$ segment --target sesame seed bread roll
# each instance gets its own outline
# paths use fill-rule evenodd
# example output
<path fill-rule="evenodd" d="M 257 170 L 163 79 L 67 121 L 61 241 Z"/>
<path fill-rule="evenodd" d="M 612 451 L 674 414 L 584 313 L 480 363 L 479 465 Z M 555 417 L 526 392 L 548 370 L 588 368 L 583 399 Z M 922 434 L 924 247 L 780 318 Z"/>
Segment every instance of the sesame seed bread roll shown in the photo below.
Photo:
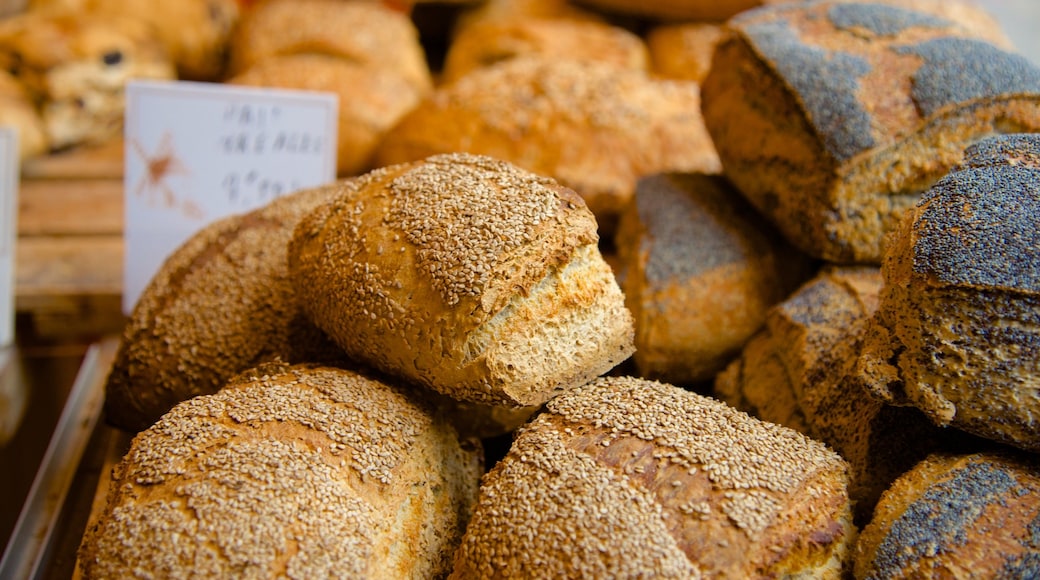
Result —
<path fill-rule="evenodd" d="M 884 287 L 859 362 L 858 376 L 866 389 L 887 403 L 918 407 L 937 425 L 952 426 L 974 434 L 1031 451 L 1040 451 L 1040 434 L 1035 421 L 1040 412 L 1040 231 L 1036 228 L 1040 215 L 1040 134 L 1021 134 L 993 137 L 967 149 L 963 163 L 934 185 L 905 217 L 890 246 L 883 265 Z"/>
<path fill-rule="evenodd" d="M 79 559 L 84 578 L 151 577 L 192 578 L 433 578 L 445 576 L 476 496 L 482 462 L 479 442 L 460 442 L 454 430 L 397 388 L 378 379 L 329 366 L 270 364 L 240 375 L 219 392 L 179 403 L 150 428 L 136 435 L 127 454 L 114 468 L 105 507 L 83 538 Z"/>
<path fill-rule="evenodd" d="M 603 235 L 611 235 L 623 206 L 631 199 L 638 177 L 664 171 L 718 173 L 722 167 L 701 118 L 699 90 L 695 83 L 650 78 L 647 73 L 598 62 L 519 57 L 479 69 L 433 92 L 386 135 L 376 155 L 377 166 L 415 161 L 436 154 L 461 151 L 499 158 L 538 174 L 549 176 L 580 194 L 595 216 Z"/>
<path fill-rule="evenodd" d="M 466 27 L 456 34 L 447 50 L 440 80 L 444 83 L 451 82 L 476 69 L 521 56 L 536 56 L 541 58 L 604 62 L 621 67 L 645 71 L 649 68 L 649 54 L 645 43 L 638 35 L 618 26 L 592 21 L 522 18 L 508 21 L 491 21 Z"/>
<path fill-rule="evenodd" d="M 346 357 L 306 316 L 297 302 L 288 272 L 287 249 L 296 223 L 309 211 L 331 200 L 338 189 L 331 185 L 298 191 L 276 199 L 256 210 L 218 220 L 196 232 L 165 260 L 141 294 L 124 329 L 106 384 L 105 412 L 108 423 L 125 430 L 139 431 L 150 425 L 177 403 L 198 395 L 215 393 L 234 375 L 261 362 L 278 359 L 290 362 L 339 362 Z"/>
<path fill-rule="evenodd" d="M 864 528 L 856 546 L 854 573 L 857 579 L 969 577 L 976 578 L 1034 578 L 1040 575 L 1040 543 L 1037 536 L 1040 518 L 1040 466 L 1035 457 L 1001 452 L 984 452 L 971 454 L 937 454 L 929 457 L 897 480 L 880 500 L 872 522 Z"/>
<path fill-rule="evenodd" d="M 793 248 L 722 177 L 700 174 L 658 174 L 639 179 L 633 199 L 623 213 L 614 243 L 625 274 L 622 286 L 627 305 L 635 319 L 635 346 L 633 359 L 640 376 L 684 386 L 710 380 L 740 353 L 741 348 L 762 327 L 768 308 L 781 301 L 813 274 L 815 263 Z"/>
<path fill-rule="evenodd" d="M 1040 69 L 1023 56 L 1002 49 L 951 20 L 894 5 L 826 1 L 777 4 L 744 12 L 727 22 L 728 36 L 717 45 L 711 69 L 702 86 L 702 113 L 728 178 L 796 244 L 809 254 L 832 262 L 881 264 L 885 235 L 895 230 L 903 213 L 914 205 L 924 191 L 962 160 L 966 146 L 996 133 L 1040 131 Z"/>
<path fill-rule="evenodd" d="M 556 578 L 754 578 L 785 577 L 840 578 L 854 541 L 855 530 L 850 521 L 845 462 L 823 445 L 785 427 L 759 421 L 720 402 L 671 385 L 630 377 L 604 377 L 550 400 L 542 412 L 518 432 L 508 453 L 483 479 L 478 501 L 456 556 L 451 578 L 521 578 L 533 575 Z"/>
<path fill-rule="evenodd" d="M 400 75 L 421 92 L 429 91 L 434 84 L 418 31 L 408 15 L 381 2 L 346 2 L 339 0 L 263 0 L 253 4 L 242 16 L 230 40 L 229 74 L 237 74 L 263 60 L 277 55 L 314 53 L 337 57 L 364 66 L 370 66 Z"/>
<path fill-rule="evenodd" d="M 335 200 L 311 212 L 298 226 L 289 248 L 289 267 L 298 294 L 310 318 L 354 359 L 463 401 L 512 406 L 532 406 L 608 371 L 632 353 L 632 319 L 613 274 L 599 252 L 595 220 L 578 195 L 554 181 L 489 157 L 448 153 L 409 164 L 384 167 L 343 185 Z"/>

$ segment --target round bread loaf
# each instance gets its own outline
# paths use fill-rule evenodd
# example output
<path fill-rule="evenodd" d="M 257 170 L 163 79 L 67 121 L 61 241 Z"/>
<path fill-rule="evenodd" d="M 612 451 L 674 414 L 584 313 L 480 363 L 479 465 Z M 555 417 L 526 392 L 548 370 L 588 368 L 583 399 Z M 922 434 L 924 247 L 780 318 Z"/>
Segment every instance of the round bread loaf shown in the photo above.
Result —
<path fill-rule="evenodd" d="M 339 0 L 261 0 L 244 13 L 231 38 L 230 73 L 236 74 L 269 57 L 289 54 L 316 53 L 339 57 L 363 66 L 372 66 L 385 72 L 398 74 L 422 93 L 432 88 L 432 79 L 424 50 L 419 40 L 418 32 L 408 15 L 380 2 L 346 2 Z"/>
<path fill-rule="evenodd" d="M 983 437 L 1033 451 L 1040 451 L 1040 433 L 1035 424 L 1040 411 L 1040 241 L 1040 134 L 1022 134 L 993 137 L 967 149 L 964 163 L 935 184 L 906 215 L 887 252 L 883 267 L 884 285 L 878 311 L 872 322 L 856 373 L 870 391 L 888 403 L 920 407 L 937 425 L 950 425 Z"/>
<path fill-rule="evenodd" d="M 106 421 L 122 429 L 138 431 L 150 425 L 175 404 L 197 395 L 215 393 L 230 377 L 261 362 L 277 359 L 293 362 L 337 362 L 345 356 L 302 312 L 290 283 L 286 254 L 295 225 L 307 211 L 330 201 L 339 190 L 334 185 L 303 190 L 278 198 L 254 211 L 218 220 L 198 231 L 167 258 L 142 293 L 125 328 L 106 385 Z"/>
<path fill-rule="evenodd" d="M 712 67 L 702 86 L 703 116 L 728 176 L 745 196 L 783 231 L 786 237 L 809 254 L 834 262 L 881 264 L 885 236 L 896 228 L 901 217 L 931 185 L 961 161 L 966 146 L 993 133 L 1040 131 L 1040 69 L 1023 56 L 1003 50 L 953 21 L 929 13 L 883 4 L 854 3 L 833 0 L 777 4 L 744 12 L 727 22 L 728 35 L 716 48 Z"/>
<path fill-rule="evenodd" d="M 310 318 L 354 359 L 458 399 L 479 403 L 521 406 L 538 405 L 558 392 L 582 384 L 612 368 L 632 353 L 632 319 L 613 274 L 599 252 L 594 218 L 574 191 L 500 160 L 465 154 L 445 154 L 409 164 L 384 167 L 343 185 L 335 200 L 311 212 L 297 228 L 288 253 L 293 283 Z"/>
<path fill-rule="evenodd" d="M 104 509 L 85 533 L 79 553 L 84 578 L 151 577 L 200 578 L 432 578 L 445 576 L 475 499 L 482 467 L 479 442 L 459 440 L 454 430 L 397 388 L 377 379 L 342 369 L 310 365 L 292 366 L 271 364 L 237 377 L 217 394 L 200 396 L 175 406 L 154 425 L 136 436 L 124 458 L 114 469 Z"/>
<path fill-rule="evenodd" d="M 12 75 L 6 71 L 0 69 L 0 126 L 12 127 L 18 133 L 19 159 L 23 160 L 41 155 L 49 149 L 42 118 L 24 86 Z"/>
<path fill-rule="evenodd" d="M 698 87 L 694 83 L 653 79 L 644 72 L 601 63 L 531 58 L 516 58 L 474 71 L 455 82 L 441 87 L 429 96 L 388 133 L 377 153 L 377 166 L 420 160 L 434 154 L 462 151 L 499 158 L 538 174 L 549 176 L 579 193 L 592 211 L 604 235 L 612 235 L 619 213 L 632 196 L 638 177 L 665 171 L 718 173 L 721 165 L 701 119 Z"/>
<path fill-rule="evenodd" d="M 841 577 L 843 566 L 849 558 L 855 533 L 850 519 L 845 462 L 823 445 L 782 426 L 759 421 L 716 400 L 669 385 L 630 377 L 604 377 L 550 400 L 544 411 L 519 430 L 509 452 L 484 478 L 472 518 L 455 557 L 452 578 L 513 578 L 538 576 L 556 578 Z"/>
<path fill-rule="evenodd" d="M 1037 578 L 1040 574 L 1040 468 L 1035 456 L 1022 456 L 999 452 L 971 454 L 937 454 L 929 457 L 897 480 L 881 498 L 872 521 L 863 530 L 856 547 L 854 572 L 857 579 L 973 577 L 978 578 Z"/>
<path fill-rule="evenodd" d="M 409 111 L 419 103 L 420 92 L 400 75 L 370 66 L 364 66 L 348 60 L 320 54 L 295 54 L 266 58 L 228 80 L 229 84 L 331 92 L 339 97 L 337 136 L 337 170 L 340 176 L 357 175 L 373 168 L 372 159 L 375 149 L 389 130 Z"/>
<path fill-rule="evenodd" d="M 765 321 L 766 312 L 812 275 L 815 263 L 789 245 L 722 177 L 699 174 L 659 174 L 639 179 L 633 200 L 623 212 L 615 243 L 624 274 L 622 288 L 636 324 L 634 362 L 640 376 L 686 386 L 711 379 L 731 361 Z"/>
<path fill-rule="evenodd" d="M 536 56 L 541 58 L 604 62 L 621 67 L 646 71 L 649 63 L 647 47 L 640 37 L 626 29 L 601 22 L 570 19 L 551 19 L 520 18 L 506 21 L 490 21 L 465 27 L 456 34 L 447 51 L 441 75 L 441 82 L 451 82 L 476 69 L 521 56 Z"/>

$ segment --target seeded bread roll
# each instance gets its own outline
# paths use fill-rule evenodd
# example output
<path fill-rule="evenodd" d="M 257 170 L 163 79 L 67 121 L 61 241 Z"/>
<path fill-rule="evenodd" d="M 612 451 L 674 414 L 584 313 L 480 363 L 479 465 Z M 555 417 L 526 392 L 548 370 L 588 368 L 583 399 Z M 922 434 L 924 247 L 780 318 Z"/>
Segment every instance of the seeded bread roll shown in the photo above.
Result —
<path fill-rule="evenodd" d="M 633 359 L 640 376 L 686 386 L 711 379 L 740 353 L 741 348 L 762 325 L 767 311 L 810 276 L 815 263 L 785 243 L 778 233 L 722 177 L 699 174 L 659 174 L 640 179 L 633 199 L 622 216 L 615 243 L 625 275 L 623 285 L 627 305 L 635 319 L 635 352 Z"/>
<path fill-rule="evenodd" d="M 382 167 L 342 186 L 336 200 L 313 211 L 298 225 L 288 252 L 293 283 L 310 318 L 354 359 L 460 400 L 478 403 L 526 406 L 541 404 L 550 397 L 608 371 L 632 353 L 632 319 L 613 274 L 598 251 L 595 219 L 573 191 L 502 161 L 466 154 L 446 154 L 409 164 Z"/>
<path fill-rule="evenodd" d="M 447 51 L 441 75 L 441 82 L 451 82 L 476 69 L 521 56 L 536 56 L 541 58 L 604 62 L 621 67 L 645 71 L 650 64 L 646 44 L 639 36 L 623 28 L 600 22 L 591 21 L 521 18 L 513 20 L 481 23 L 466 27 L 455 36 Z"/>
<path fill-rule="evenodd" d="M 325 55 L 313 54 L 298 54 L 267 58 L 228 80 L 228 84 L 331 92 L 339 96 L 339 109 L 337 131 L 337 171 L 342 176 L 357 175 L 373 168 L 373 155 L 377 146 L 387 132 L 409 111 L 419 103 L 420 92 L 400 76 L 380 69 Z"/>
<path fill-rule="evenodd" d="M 4 70 L 0 70 L 0 126 L 12 127 L 18 135 L 19 157 L 22 161 L 29 158 L 38 156 L 46 152 L 48 148 L 48 144 L 42 119 L 24 86 L 12 75 Z"/>
<path fill-rule="evenodd" d="M 449 572 L 451 555 L 459 542 L 475 498 L 482 466 L 479 441 L 460 442 L 454 430 L 396 387 L 375 378 L 332 367 L 268 365 L 238 377 L 218 393 L 183 402 L 135 437 L 127 454 L 114 469 L 104 510 L 84 536 L 79 556 L 84 578 L 150 577 L 263 578 L 436 578 Z"/>
<path fill-rule="evenodd" d="M 860 359 L 858 375 L 867 389 L 887 403 L 919 407 L 933 422 L 1032 451 L 1040 451 L 1040 434 L 1035 425 L 1040 411 L 1040 257 L 1040 231 L 1035 227 L 1040 217 L 1040 134 L 997 136 L 967 149 L 964 163 L 935 184 L 908 213 L 893 238 L 883 266 L 884 288 Z"/>
<path fill-rule="evenodd" d="M 133 432 L 146 428 L 177 403 L 194 396 L 216 392 L 234 375 L 263 361 L 278 359 L 290 362 L 340 362 L 345 356 L 318 328 L 311 323 L 297 303 L 289 276 L 286 253 L 295 225 L 307 211 L 330 201 L 339 189 L 329 185 L 288 194 L 248 213 L 221 219 L 201 229 L 165 260 L 141 295 L 126 326 L 106 384 L 105 416 L 110 424 Z"/>
<path fill-rule="evenodd" d="M 1040 521 L 1040 466 L 1035 457 L 998 452 L 971 454 L 939 454 L 929 457 L 897 480 L 881 499 L 872 522 L 863 530 L 856 548 L 854 575 L 858 579 L 966 577 L 985 578 L 1035 578 L 1040 572 L 1040 542 L 1036 534 Z"/>
<path fill-rule="evenodd" d="M 638 177 L 664 171 L 717 173 L 721 165 L 701 119 L 698 86 L 692 83 L 651 79 L 644 71 L 625 70 L 603 63 L 535 58 L 515 58 L 474 72 L 432 93 L 387 134 L 377 153 L 377 166 L 418 160 L 434 154 L 462 151 L 504 159 L 537 174 L 549 176 L 579 193 L 592 211 L 604 235 L 612 234 L 621 210 L 633 194 Z"/>
<path fill-rule="evenodd" d="M 956 430 L 936 428 L 918 409 L 885 405 L 878 401 L 851 378 L 871 316 L 876 312 L 883 278 L 877 267 L 828 267 L 767 313 L 765 324 L 736 360 L 715 378 L 715 395 L 722 400 L 761 419 L 790 427 L 828 445 L 849 462 L 851 478 L 849 494 L 854 506 L 854 522 L 861 526 L 867 523 L 880 496 L 896 478 L 934 451 L 977 448 L 984 444 Z"/>
<path fill-rule="evenodd" d="M 550 400 L 545 410 L 519 431 L 508 454 L 484 477 L 477 506 L 455 558 L 452 578 L 528 578 L 533 569 L 546 578 L 606 578 L 791 577 L 840 578 L 854 541 L 846 489 L 846 465 L 842 459 L 821 444 L 787 428 L 757 420 L 722 403 L 670 385 L 628 377 L 604 377 Z"/>
<path fill-rule="evenodd" d="M 255 64 L 272 56 L 305 53 L 316 53 L 338 57 L 360 65 L 373 67 L 400 75 L 422 93 L 432 88 L 432 79 L 424 50 L 419 41 L 418 32 L 406 13 L 396 10 L 381 2 L 345 2 L 341 0 L 261 0 L 244 13 L 231 38 L 230 73 L 237 74 Z"/>
<path fill-rule="evenodd" d="M 702 86 L 703 116 L 728 176 L 743 193 L 779 227 L 791 241 L 810 254 L 834 262 L 881 263 L 884 238 L 927 189 L 962 159 L 964 147 L 994 133 L 1040 131 L 1040 69 L 1022 56 L 1002 50 L 950 20 L 889 5 L 824 1 L 780 4 L 744 12 L 727 23 L 728 35 L 717 47 L 712 67 Z"/>

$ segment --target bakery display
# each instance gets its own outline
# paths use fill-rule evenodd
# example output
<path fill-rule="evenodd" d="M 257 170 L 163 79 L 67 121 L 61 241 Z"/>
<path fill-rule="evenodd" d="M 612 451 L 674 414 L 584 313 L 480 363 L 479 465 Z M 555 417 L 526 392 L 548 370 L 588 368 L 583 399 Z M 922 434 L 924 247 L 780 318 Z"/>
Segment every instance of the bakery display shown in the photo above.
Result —
<path fill-rule="evenodd" d="M 947 19 L 890 5 L 825 1 L 781 4 L 746 11 L 727 22 L 728 36 L 719 44 L 701 92 L 704 119 L 728 178 L 794 242 L 807 253 L 834 262 L 881 263 L 885 235 L 895 229 L 903 212 L 914 206 L 921 194 L 959 162 L 966 146 L 993 133 L 1040 131 L 1040 68 L 1022 56 L 1002 49 Z"/>
<path fill-rule="evenodd" d="M 1040 506 L 1036 500 L 1040 491 L 1040 465 L 1035 457 L 998 452 L 969 454 L 937 454 L 929 457 L 902 476 L 882 498 L 872 521 L 863 530 L 856 547 L 854 573 L 857 580 L 888 578 L 928 578 L 965 576 L 999 578 L 1031 578 L 1039 574 L 1040 544 L 1037 539 L 1037 525 L 1040 520 Z"/>
<path fill-rule="evenodd" d="M 681 385 L 691 385 L 710 380 L 732 360 L 763 323 L 768 309 L 783 299 L 814 272 L 815 263 L 793 248 L 720 176 L 697 174 L 658 174 L 639 179 L 633 199 L 622 214 L 615 242 L 622 273 L 622 289 L 635 321 L 635 351 L 633 359 L 640 376 Z"/>
<path fill-rule="evenodd" d="M 595 220 L 578 195 L 548 178 L 489 157 L 457 153 L 433 156 L 417 162 L 384 167 L 341 185 L 334 199 L 310 212 L 298 225 L 288 250 L 291 281 L 310 319 L 356 360 L 463 401 L 511 406 L 534 406 L 608 371 L 632 353 L 632 321 L 612 272 L 599 252 Z"/>
<path fill-rule="evenodd" d="M 218 393 L 201 396 L 175 406 L 150 428 L 137 435 L 115 471 L 103 513 L 83 537 L 80 559 L 84 578 L 132 577 L 143 574 L 169 577 L 432 578 L 446 575 L 475 498 L 481 467 L 479 442 L 460 442 L 454 430 L 393 385 L 376 378 L 332 367 L 265 365 L 237 377 Z"/>
<path fill-rule="evenodd" d="M 991 137 L 967 149 L 963 163 L 937 182 L 905 216 L 891 243 L 883 265 L 884 287 L 860 360 L 859 374 L 864 386 L 886 403 L 918 407 L 937 425 L 947 425 L 1030 451 L 1040 451 L 1040 436 L 1035 419 L 1040 410 L 1040 268 L 1037 250 L 1040 240 L 1036 225 L 1040 207 L 1040 134 L 1016 134 Z"/>
<path fill-rule="evenodd" d="M 485 475 L 471 521 L 455 557 L 452 578 L 523 577 L 536 568 L 543 577 L 653 577 L 657 578 L 728 577 L 789 577 L 840 578 L 850 559 L 855 533 L 849 514 L 846 465 L 840 457 L 821 444 L 785 427 L 759 421 L 722 403 L 666 384 L 630 377 L 608 377 L 557 396 L 516 435 L 510 451 Z"/>
<path fill-rule="evenodd" d="M 439 87 L 406 116 L 386 136 L 376 154 L 377 166 L 413 161 L 436 154 L 462 151 L 499 158 L 538 174 L 549 176 L 579 193 L 594 214 L 603 233 L 613 232 L 619 212 L 632 196 L 637 178 L 657 172 L 718 172 L 721 166 L 700 114 L 700 93 L 695 83 L 655 79 L 644 72 L 601 63 L 531 57 L 516 58 L 471 72 L 453 83 Z"/>
<path fill-rule="evenodd" d="M 234 375 L 262 362 L 279 359 L 290 362 L 337 362 L 346 358 L 306 316 L 296 300 L 286 259 L 293 228 L 309 211 L 330 201 L 338 192 L 334 184 L 288 194 L 250 212 L 217 220 L 195 233 L 166 259 L 140 296 L 125 327 L 106 385 L 106 421 L 130 432 L 145 429 L 177 403 L 195 396 L 216 392 Z"/>

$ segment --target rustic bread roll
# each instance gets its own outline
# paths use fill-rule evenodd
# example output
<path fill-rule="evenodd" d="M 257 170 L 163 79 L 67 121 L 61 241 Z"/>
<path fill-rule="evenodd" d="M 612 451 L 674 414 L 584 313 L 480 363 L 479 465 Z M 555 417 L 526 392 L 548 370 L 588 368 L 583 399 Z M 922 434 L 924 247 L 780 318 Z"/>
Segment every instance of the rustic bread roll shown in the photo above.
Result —
<path fill-rule="evenodd" d="M 335 200 L 313 211 L 298 225 L 288 252 L 292 281 L 310 318 L 354 359 L 463 401 L 516 406 L 538 405 L 557 393 L 584 383 L 614 367 L 632 353 L 632 319 L 612 273 L 599 252 L 594 218 L 573 190 L 499 160 L 465 154 L 445 154 L 410 164 L 383 167 L 343 186 Z"/>
<path fill-rule="evenodd" d="M 331 92 L 339 96 L 339 109 L 337 131 L 337 170 L 340 176 L 357 175 L 373 168 L 372 159 L 376 147 L 396 122 L 420 102 L 420 92 L 399 75 L 331 56 L 315 53 L 268 57 L 228 80 L 229 84 Z"/>
<path fill-rule="evenodd" d="M 651 64 L 651 69 L 654 73 L 664 77 L 701 83 L 706 76 L 711 65 L 715 47 L 722 37 L 723 29 L 720 24 L 708 22 L 682 22 L 655 26 L 648 31 L 646 38 Z"/>
<path fill-rule="evenodd" d="M 29 158 L 38 156 L 46 152 L 48 148 L 48 144 L 42 119 L 24 86 L 12 75 L 0 68 L 0 126 L 12 127 L 18 135 L 19 157 L 22 161 Z"/>
<path fill-rule="evenodd" d="M 930 453 L 940 449 L 965 450 L 982 444 L 955 430 L 936 428 L 919 410 L 881 404 L 851 378 L 871 316 L 876 312 L 882 283 L 880 270 L 875 267 L 827 267 L 784 301 L 769 311 L 764 328 L 751 340 L 738 359 L 715 378 L 715 395 L 724 401 L 763 420 L 788 426 L 826 444 L 850 463 L 849 495 L 854 505 L 854 521 L 859 525 L 867 524 L 880 495 L 898 477 Z"/>
<path fill-rule="evenodd" d="M 1040 572 L 1040 542 L 1037 537 L 1037 526 L 1040 520 L 1040 466 L 1035 457 L 995 452 L 969 454 L 939 454 L 929 457 L 897 480 L 881 499 L 872 522 L 863 530 L 856 547 L 854 572 L 857 579 L 966 577 L 989 578 L 1035 578 Z"/>
<path fill-rule="evenodd" d="M 561 19 L 605 22 L 601 14 L 578 7 L 568 0 L 484 0 L 484 1 L 458 14 L 454 26 L 456 35 L 471 24 L 487 22 L 507 22 L 517 19 L 531 18 L 560 20 Z"/>
<path fill-rule="evenodd" d="M 794 577 L 839 578 L 854 541 L 855 530 L 850 521 L 845 462 L 826 447 L 790 429 L 757 420 L 722 403 L 670 385 L 628 377 L 602 378 L 550 400 L 545 410 L 519 431 L 508 454 L 483 478 L 479 499 L 455 559 L 452 578 L 527 577 L 536 569 L 540 576 L 558 578 L 603 578 Z"/>
<path fill-rule="evenodd" d="M 634 198 L 623 213 L 615 243 L 625 276 L 622 288 L 635 321 L 635 363 L 640 376 L 687 386 L 711 379 L 731 361 L 763 323 L 768 309 L 782 300 L 812 274 L 814 263 L 784 242 L 780 236 L 722 177 L 699 174 L 659 174 L 642 178 L 637 185 Z"/>
<path fill-rule="evenodd" d="M 745 12 L 726 23 L 730 33 L 717 47 L 712 67 L 702 86 L 703 116 L 728 176 L 749 199 L 778 225 L 789 239 L 810 254 L 835 262 L 881 263 L 884 237 L 929 186 L 961 160 L 965 146 L 995 132 L 1040 131 L 1040 69 L 1022 56 L 999 49 L 949 20 L 888 5 L 826 1 L 781 4 Z"/>
<path fill-rule="evenodd" d="M 418 32 L 406 13 L 396 10 L 379 2 L 346 2 L 339 0 L 261 0 L 244 13 L 231 37 L 230 74 L 236 74 L 265 59 L 278 55 L 305 53 L 316 53 L 334 56 L 359 64 L 399 74 L 422 93 L 432 88 L 432 79 L 424 50 L 419 41 Z"/>
<path fill-rule="evenodd" d="M 432 93 L 387 134 L 377 153 L 377 166 L 418 160 L 434 154 L 461 151 L 500 158 L 536 173 L 549 176 L 580 193 L 595 216 L 602 232 L 612 234 L 620 211 L 632 196 L 639 176 L 666 171 L 718 173 L 721 165 L 701 119 L 698 87 L 693 83 L 652 79 L 640 70 L 620 70 L 610 64 L 532 58 L 517 58 L 478 70 Z"/>
<path fill-rule="evenodd" d="M 1035 421 L 1040 412 L 1040 259 L 1040 232 L 1036 227 L 1040 214 L 1040 134 L 995 136 L 967 149 L 964 163 L 937 182 L 907 214 L 889 247 L 883 267 L 884 287 L 860 360 L 858 375 L 867 389 L 887 403 L 917 406 L 937 425 L 951 425 L 968 432 L 1032 451 L 1040 451 L 1040 434 Z"/>
<path fill-rule="evenodd" d="M 659 0 L 652 3 L 638 0 L 574 0 L 578 5 L 608 12 L 624 14 L 657 20 L 723 21 L 742 11 L 761 5 L 761 0 Z"/>
<path fill-rule="evenodd" d="M 481 471 L 480 442 L 459 440 L 454 430 L 393 385 L 347 370 L 309 365 L 267 365 L 237 378 L 221 391 L 178 404 L 155 424 L 135 437 L 127 454 L 114 469 L 105 507 L 83 538 L 79 556 L 84 578 L 110 578 L 135 576 L 233 578 L 432 578 L 445 575 L 474 503 Z"/>
<path fill-rule="evenodd" d="M 234 375 L 261 362 L 277 359 L 293 362 L 339 362 L 344 356 L 307 318 L 297 302 L 289 277 L 286 252 L 296 223 L 310 210 L 329 202 L 339 190 L 334 185 L 303 190 L 279 198 L 256 210 L 216 221 L 197 232 L 168 257 L 142 293 L 125 328 L 106 385 L 105 409 L 107 422 L 125 430 L 138 431 L 149 426 L 176 403 L 198 395 L 216 392 Z"/>
<path fill-rule="evenodd" d="M 176 74 L 172 62 L 148 25 L 135 19 L 67 12 L 40 11 L 24 13 L 0 22 L 0 67 L 13 73 L 28 90 L 41 113 L 49 147 L 59 149 L 79 145 L 104 143 L 122 134 L 126 83 L 132 79 L 174 79 Z"/>
<path fill-rule="evenodd" d="M 521 56 L 536 56 L 540 58 L 603 62 L 622 67 L 645 71 L 650 66 L 647 46 L 640 37 L 626 29 L 600 22 L 560 19 L 521 18 L 507 21 L 487 22 L 468 26 L 455 35 L 447 51 L 441 75 L 441 82 L 451 82 L 474 70 Z"/>

